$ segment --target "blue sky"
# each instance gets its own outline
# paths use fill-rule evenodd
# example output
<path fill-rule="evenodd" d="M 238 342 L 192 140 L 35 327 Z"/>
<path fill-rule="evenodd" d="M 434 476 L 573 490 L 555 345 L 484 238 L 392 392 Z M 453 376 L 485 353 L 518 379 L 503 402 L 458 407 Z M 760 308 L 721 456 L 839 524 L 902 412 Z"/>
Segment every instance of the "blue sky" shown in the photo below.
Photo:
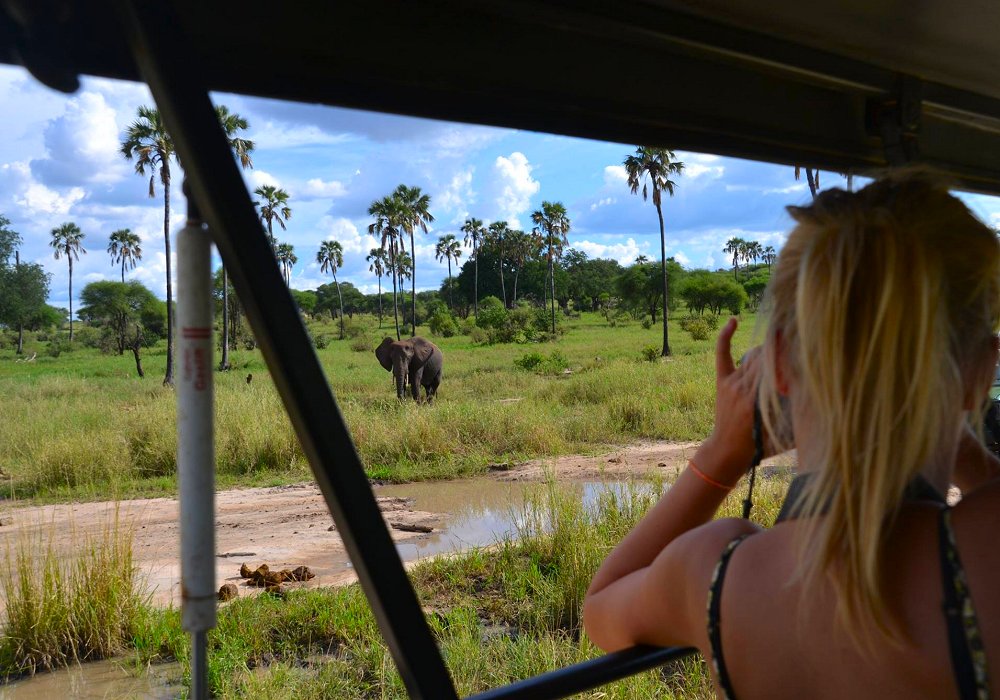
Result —
<path fill-rule="evenodd" d="M 345 264 L 340 277 L 371 293 L 377 284 L 363 258 L 376 241 L 366 234 L 368 205 L 401 183 L 419 186 L 432 196 L 433 230 L 417 242 L 417 289 L 438 287 L 448 270 L 434 259 L 433 246 L 439 235 L 456 233 L 467 215 L 530 227 L 530 213 L 545 200 L 564 202 L 571 220 L 570 244 L 593 257 L 610 257 L 626 265 L 640 254 L 659 258 L 658 228 L 654 207 L 628 191 L 621 162 L 634 147 L 531 132 L 434 121 L 222 94 L 212 97 L 250 120 L 247 136 L 255 141 L 254 170 L 245 174 L 251 188 L 264 183 L 280 185 L 290 193 L 293 216 L 278 238 L 294 245 L 299 261 L 292 273 L 292 287 L 307 290 L 329 280 L 313 261 L 320 242 L 332 238 L 344 244 Z M 119 154 L 120 138 L 140 105 L 153 103 L 146 87 L 140 84 L 87 79 L 78 93 L 68 97 L 37 84 L 21 69 L 0 66 L 0 210 L 23 236 L 22 258 L 42 264 L 52 275 L 50 304 L 67 306 L 67 264 L 52 257 L 49 231 L 66 221 L 75 221 L 84 232 L 86 253 L 74 268 L 74 293 L 90 281 L 118 276 L 106 252 L 108 234 L 119 228 L 132 228 L 143 240 L 143 261 L 126 277 L 140 280 L 161 297 L 165 295 L 161 192 L 149 200 L 146 183 Z M 780 248 L 790 223 L 784 206 L 809 201 L 806 184 L 795 181 L 792 168 L 695 153 L 677 152 L 686 165 L 674 197 L 666 201 L 667 252 L 689 268 L 728 266 L 722 247 L 734 234 Z M 1000 200 L 971 194 L 964 199 L 987 223 L 1000 224 Z M 178 175 L 173 192 L 173 230 L 182 222 L 183 204 Z M 823 172 L 823 186 L 843 185 L 841 177 Z"/>

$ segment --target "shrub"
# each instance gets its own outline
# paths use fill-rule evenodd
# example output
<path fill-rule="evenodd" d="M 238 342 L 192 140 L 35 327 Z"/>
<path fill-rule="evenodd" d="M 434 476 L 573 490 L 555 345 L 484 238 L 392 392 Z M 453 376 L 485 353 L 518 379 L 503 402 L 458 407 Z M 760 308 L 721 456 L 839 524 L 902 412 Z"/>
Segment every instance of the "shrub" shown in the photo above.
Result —
<path fill-rule="evenodd" d="M 641 351 L 641 356 L 645 361 L 654 362 L 661 356 L 661 349 L 654 345 L 647 345 Z"/>
<path fill-rule="evenodd" d="M 487 344 L 489 341 L 489 335 L 486 330 L 477 327 L 473 327 L 469 334 L 470 339 L 473 343 L 478 345 Z"/>
<path fill-rule="evenodd" d="M 489 329 L 499 329 L 505 326 L 507 319 L 507 312 L 501 300 L 493 296 L 489 296 L 479 301 L 479 311 L 476 321 L 477 327 Z"/>
<path fill-rule="evenodd" d="M 367 334 L 365 326 L 355 321 L 344 318 L 344 326 L 345 336 L 348 338 L 357 338 Z"/>
<path fill-rule="evenodd" d="M 453 316 L 445 309 L 439 308 L 429 321 L 429 327 L 434 335 L 445 337 L 452 337 L 458 333 L 458 326 Z"/>
<path fill-rule="evenodd" d="M 459 325 L 460 333 L 464 335 L 470 335 L 477 326 L 474 318 L 470 317 L 464 318 Z"/>
<path fill-rule="evenodd" d="M 520 358 L 515 359 L 514 363 L 518 368 L 529 371 L 545 374 L 559 374 L 568 368 L 568 359 L 558 350 L 554 350 L 548 357 L 536 351 L 527 353 Z"/>
<path fill-rule="evenodd" d="M 312 337 L 313 345 L 318 349 L 324 349 L 328 347 L 330 342 L 329 336 L 325 334 L 318 334 Z"/>
<path fill-rule="evenodd" d="M 712 329 L 708 321 L 701 317 L 682 319 L 681 325 L 682 329 L 688 332 L 693 340 L 699 341 L 708 339 L 711 335 Z"/>
<path fill-rule="evenodd" d="M 77 349 L 77 344 L 66 339 L 55 338 L 47 343 L 46 352 L 50 357 L 57 358 L 64 352 L 68 352 Z"/>
<path fill-rule="evenodd" d="M 361 335 L 351 340 L 350 347 L 351 350 L 357 352 L 366 352 L 374 350 L 373 344 L 369 336 L 365 335 Z"/>
<path fill-rule="evenodd" d="M 652 326 L 653 322 L 651 316 L 647 315 L 641 320 L 641 325 L 643 329 L 649 330 Z"/>

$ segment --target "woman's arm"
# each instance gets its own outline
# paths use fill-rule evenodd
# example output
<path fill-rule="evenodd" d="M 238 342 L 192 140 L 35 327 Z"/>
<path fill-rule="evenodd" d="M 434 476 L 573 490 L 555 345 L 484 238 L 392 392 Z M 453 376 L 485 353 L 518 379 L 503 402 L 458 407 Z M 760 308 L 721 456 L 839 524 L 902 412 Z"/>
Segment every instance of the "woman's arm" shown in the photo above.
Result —
<path fill-rule="evenodd" d="M 584 605 L 584 622 L 589 635 L 602 648 L 621 648 L 639 640 L 631 634 L 649 618 L 649 610 L 640 604 L 648 577 L 654 575 L 661 583 L 672 560 L 665 548 L 679 537 L 710 520 L 728 493 L 729 488 L 720 488 L 718 484 L 733 486 L 745 472 L 753 456 L 752 422 L 759 370 L 756 360 L 751 358 L 736 369 L 731 354 L 731 340 L 737 326 L 735 319 L 731 319 L 721 331 L 716 348 L 717 379 L 715 429 L 690 460 L 695 464 L 684 470 L 660 501 L 608 556 L 592 580 Z"/>

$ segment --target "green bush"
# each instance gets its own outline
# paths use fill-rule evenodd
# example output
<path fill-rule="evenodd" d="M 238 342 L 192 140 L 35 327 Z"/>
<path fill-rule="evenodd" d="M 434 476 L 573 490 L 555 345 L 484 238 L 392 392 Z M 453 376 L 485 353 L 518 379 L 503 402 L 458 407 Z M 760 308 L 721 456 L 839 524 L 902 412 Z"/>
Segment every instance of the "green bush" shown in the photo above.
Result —
<path fill-rule="evenodd" d="M 653 321 L 651 316 L 647 315 L 641 320 L 641 325 L 644 329 L 648 330 L 652 327 Z"/>
<path fill-rule="evenodd" d="M 344 318 L 344 326 L 345 336 L 348 338 L 357 338 L 366 334 L 366 327 L 358 322 Z"/>
<path fill-rule="evenodd" d="M 682 329 L 689 333 L 692 339 L 697 341 L 706 340 L 710 337 L 712 330 L 710 323 L 703 317 L 693 317 L 680 320 L 680 324 Z"/>
<path fill-rule="evenodd" d="M 55 338 L 47 343 L 46 352 L 50 357 L 57 358 L 64 352 L 71 352 L 79 347 L 76 342 L 71 342 L 66 338 Z"/>
<path fill-rule="evenodd" d="M 507 319 L 507 312 L 501 300 L 494 296 L 489 296 L 479 301 L 479 311 L 476 321 L 477 327 L 488 329 L 500 329 L 505 326 Z"/>
<path fill-rule="evenodd" d="M 523 370 L 535 372 L 543 374 L 559 374 L 568 368 L 568 359 L 558 350 L 554 350 L 548 357 L 536 351 L 529 352 L 521 357 L 514 360 L 515 366 Z"/>
<path fill-rule="evenodd" d="M 460 333 L 464 335 L 470 335 L 476 327 L 476 322 L 474 317 L 467 317 L 460 322 L 459 327 Z"/>
<path fill-rule="evenodd" d="M 644 360 L 650 362 L 655 362 L 661 355 L 661 349 L 654 345 L 647 345 L 641 351 L 641 355 Z"/>
<path fill-rule="evenodd" d="M 445 337 L 454 337 L 458 332 L 458 325 L 452 315 L 445 308 L 439 308 L 429 321 L 431 332 L 435 335 Z"/>
<path fill-rule="evenodd" d="M 469 333 L 469 337 L 473 344 L 481 345 L 489 343 L 490 339 L 487 331 L 478 327 L 473 327 Z"/>
<path fill-rule="evenodd" d="M 374 347 L 372 341 L 368 335 L 362 335 L 352 339 L 350 343 L 350 350 L 357 352 L 364 352 L 373 351 Z"/>

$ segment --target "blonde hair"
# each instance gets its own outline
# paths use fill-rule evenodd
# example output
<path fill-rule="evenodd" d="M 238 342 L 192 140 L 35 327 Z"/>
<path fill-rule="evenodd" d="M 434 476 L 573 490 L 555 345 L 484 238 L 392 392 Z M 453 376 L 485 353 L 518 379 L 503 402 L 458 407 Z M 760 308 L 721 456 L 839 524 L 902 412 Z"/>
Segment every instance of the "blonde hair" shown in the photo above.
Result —
<path fill-rule="evenodd" d="M 770 435 L 788 434 L 779 400 L 776 364 L 779 349 L 796 388 L 795 405 L 807 407 L 813 432 L 809 453 L 816 457 L 815 471 L 797 504 L 802 528 L 798 575 L 804 592 L 829 575 L 836 593 L 838 617 L 856 643 L 872 638 L 866 633 L 877 630 L 890 640 L 898 640 L 901 633 L 882 593 L 885 539 L 901 506 L 905 487 L 923 468 L 952 457 L 964 415 L 967 379 L 989 362 L 1000 315 L 1000 246 L 994 232 L 976 219 L 962 203 L 926 174 L 911 172 L 877 181 L 855 193 L 832 189 L 819 195 L 811 206 L 788 208 L 797 224 L 780 254 L 769 288 L 770 315 L 765 338 L 761 398 L 762 417 Z"/>

